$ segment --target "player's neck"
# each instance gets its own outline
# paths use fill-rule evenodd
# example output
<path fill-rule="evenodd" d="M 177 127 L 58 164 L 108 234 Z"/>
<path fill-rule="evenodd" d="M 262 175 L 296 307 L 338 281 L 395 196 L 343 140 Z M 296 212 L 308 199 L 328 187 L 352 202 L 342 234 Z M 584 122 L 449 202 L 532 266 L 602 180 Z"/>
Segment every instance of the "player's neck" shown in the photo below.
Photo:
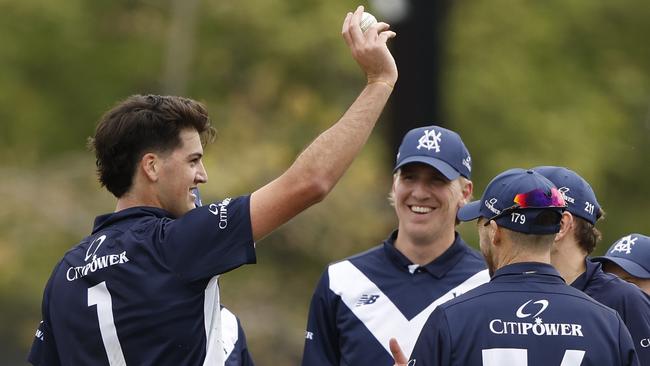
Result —
<path fill-rule="evenodd" d="M 143 192 L 133 189 L 132 189 L 117 200 L 115 212 L 134 207 L 140 207 L 144 206 L 153 207 L 162 207 L 159 201 L 155 197 L 155 195 L 148 194 L 144 194 Z"/>
<path fill-rule="evenodd" d="M 559 242 L 554 243 L 554 248 L 551 255 L 551 263 L 558 271 L 567 284 L 571 284 L 581 275 L 586 271 L 585 258 L 587 254 L 580 248 L 578 244 L 573 241 L 564 240 Z"/>
<path fill-rule="evenodd" d="M 156 185 L 147 175 L 143 173 L 141 169 L 138 169 L 135 174 L 130 188 L 125 194 L 118 198 L 115 211 L 117 212 L 126 209 L 134 207 L 142 207 L 142 206 L 163 208 Z"/>
<path fill-rule="evenodd" d="M 496 269 L 512 264 L 528 262 L 533 262 L 551 264 L 551 257 L 550 250 L 546 250 L 542 249 L 538 250 L 532 250 L 529 248 L 523 248 L 510 242 L 502 244 L 498 249 L 498 252 L 494 253 L 496 256 L 495 261 Z"/>
<path fill-rule="evenodd" d="M 395 248 L 408 258 L 413 264 L 425 265 L 429 264 L 441 255 L 452 246 L 455 240 L 455 230 L 451 230 L 440 235 L 433 236 L 429 238 L 416 237 L 407 235 L 400 230 L 395 241 Z"/>

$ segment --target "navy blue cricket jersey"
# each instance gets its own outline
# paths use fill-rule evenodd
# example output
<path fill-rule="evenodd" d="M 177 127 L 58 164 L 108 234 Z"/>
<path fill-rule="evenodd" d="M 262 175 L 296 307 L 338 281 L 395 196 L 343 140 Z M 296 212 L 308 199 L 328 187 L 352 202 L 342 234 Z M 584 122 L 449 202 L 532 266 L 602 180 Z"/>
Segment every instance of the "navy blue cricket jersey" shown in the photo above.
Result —
<path fill-rule="evenodd" d="M 488 272 L 482 256 L 476 251 L 467 246 L 457 233 L 452 246 L 439 257 L 426 266 L 416 266 L 394 247 L 396 230 L 383 244 L 357 255 L 329 266 L 317 286 L 310 305 L 302 365 L 307 366 L 334 365 L 392 365 L 393 361 L 389 348 L 389 339 L 395 336 L 408 356 L 426 320 L 435 307 L 489 280 Z"/>
<path fill-rule="evenodd" d="M 615 311 L 597 302 L 582 292 L 566 284 L 557 271 L 551 265 L 539 263 L 517 263 L 498 269 L 490 282 L 438 307 L 427 321 L 414 349 L 411 362 L 418 366 L 597 366 L 639 365 L 630 334 L 621 319 Z"/>
<path fill-rule="evenodd" d="M 165 210 L 151 207 L 136 207 L 97 217 L 92 234 L 66 253 L 54 269 L 44 292 L 41 321 L 28 361 L 38 365 L 223 365 L 227 351 L 222 333 L 218 283 L 218 275 L 248 263 L 256 262 L 250 217 L 249 196 L 221 201 L 192 210 L 175 220 Z"/>
<path fill-rule="evenodd" d="M 223 344 L 225 355 L 225 366 L 255 366 L 248 348 L 244 331 L 238 318 L 226 308 L 221 305 L 221 314 L 222 334 Z"/>
<path fill-rule="evenodd" d="M 586 260 L 587 270 L 570 285 L 584 292 L 597 301 L 617 311 L 631 334 L 641 365 L 650 365 L 650 297 L 635 285 L 623 280 L 612 274 L 602 271 L 602 263 Z"/>

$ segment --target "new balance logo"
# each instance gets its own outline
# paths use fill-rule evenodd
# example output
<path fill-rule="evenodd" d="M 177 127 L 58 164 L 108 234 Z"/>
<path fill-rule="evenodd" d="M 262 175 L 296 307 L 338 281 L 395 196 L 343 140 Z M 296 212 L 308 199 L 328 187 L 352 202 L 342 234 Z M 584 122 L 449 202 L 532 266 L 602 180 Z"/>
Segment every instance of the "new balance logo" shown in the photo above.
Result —
<path fill-rule="evenodd" d="M 355 306 L 358 307 L 358 306 L 374 304 L 376 301 L 380 296 L 381 295 L 367 295 L 365 294 L 361 296 L 361 298 L 356 302 Z"/>

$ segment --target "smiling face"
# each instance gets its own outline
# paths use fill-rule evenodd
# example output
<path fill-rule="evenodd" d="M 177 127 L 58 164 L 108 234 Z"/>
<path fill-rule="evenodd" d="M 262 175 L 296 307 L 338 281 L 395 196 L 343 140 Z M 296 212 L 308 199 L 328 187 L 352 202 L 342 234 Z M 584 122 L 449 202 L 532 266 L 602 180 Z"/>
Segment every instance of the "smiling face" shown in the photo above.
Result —
<path fill-rule="evenodd" d="M 471 183 L 468 183 L 470 187 L 462 189 L 460 178 L 450 181 L 437 170 L 428 165 L 419 163 L 413 163 L 403 166 L 395 176 L 392 191 L 395 209 L 399 222 L 399 236 L 403 236 L 410 242 L 417 244 L 428 244 L 441 237 L 447 238 L 454 236 L 457 209 L 462 206 L 471 193 Z"/>
<path fill-rule="evenodd" d="M 160 155 L 160 174 L 157 183 L 157 195 L 162 208 L 168 211 L 176 217 L 179 217 L 195 207 L 195 195 L 191 192 L 198 184 L 207 182 L 207 174 L 202 162 L 203 150 L 199 134 L 195 129 L 184 129 L 180 133 L 181 146 L 168 153 Z"/>

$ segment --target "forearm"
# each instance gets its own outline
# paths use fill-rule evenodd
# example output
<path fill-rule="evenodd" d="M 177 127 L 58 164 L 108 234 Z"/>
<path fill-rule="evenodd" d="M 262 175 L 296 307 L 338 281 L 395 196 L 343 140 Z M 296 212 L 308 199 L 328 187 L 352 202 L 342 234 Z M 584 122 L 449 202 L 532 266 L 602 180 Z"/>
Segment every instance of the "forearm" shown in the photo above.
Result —
<path fill-rule="evenodd" d="M 392 91 L 390 86 L 382 82 L 375 82 L 367 85 L 354 102 L 337 123 L 321 134 L 303 151 L 286 173 L 290 176 L 292 181 L 303 182 L 319 186 L 316 197 L 319 201 L 331 190 L 363 147 L 378 119 Z"/>
<path fill-rule="evenodd" d="M 344 173 L 367 140 L 392 91 L 398 75 L 395 62 L 386 45 L 387 40 L 395 36 L 386 23 L 378 23 L 370 27 L 364 35 L 359 27 L 359 20 L 364 7 L 358 7 L 354 14 L 348 13 L 343 25 L 342 34 L 348 45 L 354 58 L 364 71 L 369 82 L 352 105 L 335 124 L 316 138 L 299 156 L 288 170 L 278 178 L 254 192 L 251 197 L 251 222 L 255 241 L 260 239 L 305 209 L 324 198 Z"/>

